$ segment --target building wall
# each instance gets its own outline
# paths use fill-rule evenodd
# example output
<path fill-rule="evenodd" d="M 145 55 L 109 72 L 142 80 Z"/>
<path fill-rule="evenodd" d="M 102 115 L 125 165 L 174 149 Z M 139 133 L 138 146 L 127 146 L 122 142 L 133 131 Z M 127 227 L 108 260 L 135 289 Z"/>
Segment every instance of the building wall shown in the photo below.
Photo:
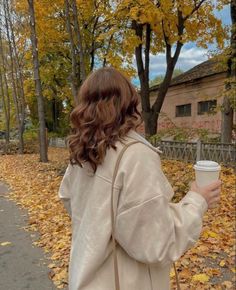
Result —
<path fill-rule="evenodd" d="M 177 85 L 170 87 L 167 94 L 162 107 L 161 114 L 158 125 L 158 129 L 163 129 L 175 126 L 182 127 L 199 128 L 203 128 L 208 129 L 213 132 L 220 132 L 221 128 L 221 112 L 218 110 L 216 114 L 212 115 L 207 114 L 201 115 L 198 114 L 198 102 L 202 101 L 211 100 L 217 100 L 217 106 L 221 104 L 223 99 L 222 95 L 221 95 L 224 88 L 224 84 L 226 76 L 225 72 L 211 76 L 207 77 L 187 83 Z M 191 116 L 176 117 L 176 106 L 187 104 L 191 103 Z M 158 92 L 151 92 L 151 103 L 153 103 Z"/>

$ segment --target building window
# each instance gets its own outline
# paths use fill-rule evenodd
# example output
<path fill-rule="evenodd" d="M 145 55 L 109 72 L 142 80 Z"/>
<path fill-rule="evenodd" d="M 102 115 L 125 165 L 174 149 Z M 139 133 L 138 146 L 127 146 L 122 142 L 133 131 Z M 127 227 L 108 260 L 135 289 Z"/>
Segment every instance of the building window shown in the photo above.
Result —
<path fill-rule="evenodd" d="M 198 114 L 201 115 L 205 113 L 212 113 L 216 107 L 217 103 L 217 101 L 215 100 L 207 100 L 209 101 L 204 101 L 198 102 Z"/>
<path fill-rule="evenodd" d="M 191 104 L 186 104 L 182 105 L 176 106 L 176 117 L 180 117 L 191 116 Z"/>

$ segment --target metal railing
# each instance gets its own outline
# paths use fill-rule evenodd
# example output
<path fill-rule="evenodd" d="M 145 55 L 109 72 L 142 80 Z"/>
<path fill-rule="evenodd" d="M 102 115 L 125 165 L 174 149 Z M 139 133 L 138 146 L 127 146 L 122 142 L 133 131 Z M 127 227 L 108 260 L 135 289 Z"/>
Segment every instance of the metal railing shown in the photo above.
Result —
<path fill-rule="evenodd" d="M 159 147 L 162 152 L 161 157 L 165 159 L 181 160 L 182 161 L 194 163 L 197 160 L 213 160 L 224 165 L 231 166 L 235 166 L 236 159 L 236 155 L 235 144 L 215 143 L 205 143 L 200 141 L 196 142 L 189 142 L 167 141 L 159 141 L 154 139 L 151 144 L 156 147 Z M 65 138 L 49 138 L 49 146 L 58 147 L 62 147 L 60 148 L 66 147 Z"/>
<path fill-rule="evenodd" d="M 49 139 L 49 146 L 55 147 L 59 147 L 62 148 L 66 147 L 66 139 L 64 138 L 52 137 L 50 138 Z"/>
<path fill-rule="evenodd" d="M 200 141 L 196 142 L 189 142 L 167 141 L 161 141 L 153 140 L 152 143 L 155 147 L 160 147 L 160 149 L 163 153 L 162 156 L 166 159 L 170 159 L 181 160 L 186 162 L 190 162 L 194 163 L 197 160 L 213 160 L 224 165 L 235 166 L 236 159 L 236 155 L 235 144 L 215 143 L 205 143 Z"/>

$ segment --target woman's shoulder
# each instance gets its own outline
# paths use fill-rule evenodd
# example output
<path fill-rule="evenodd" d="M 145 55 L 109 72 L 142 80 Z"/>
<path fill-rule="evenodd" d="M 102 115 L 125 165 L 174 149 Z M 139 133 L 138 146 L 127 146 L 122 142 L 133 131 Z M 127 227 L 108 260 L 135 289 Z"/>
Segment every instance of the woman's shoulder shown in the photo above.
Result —
<path fill-rule="evenodd" d="M 146 156 L 160 155 L 158 154 L 162 152 L 159 150 L 160 149 L 155 147 L 142 136 L 135 131 L 134 130 L 130 130 L 123 140 L 117 142 L 119 149 L 118 151 L 123 150 L 121 149 L 128 146 L 127 151 L 130 154 L 126 154 L 126 155 L 130 156 L 132 155 L 141 156 Z"/>
<path fill-rule="evenodd" d="M 98 166 L 97 170 L 96 175 L 104 177 L 109 180 L 112 180 L 113 175 L 115 166 L 118 159 L 122 151 L 127 145 L 131 144 L 123 153 L 120 161 L 119 170 L 127 172 L 132 170 L 132 168 L 140 164 L 148 164 L 151 166 L 156 166 L 159 162 L 159 158 L 158 151 L 153 146 L 149 145 L 145 139 L 143 140 L 141 136 L 133 135 L 129 134 L 123 138 L 115 143 L 116 149 L 110 148 L 107 150 L 105 158 L 102 164 Z"/>
<path fill-rule="evenodd" d="M 148 167 L 150 168 L 155 167 L 160 165 L 160 157 L 157 150 L 149 145 L 142 142 L 138 142 L 134 144 L 133 144 L 126 149 L 122 157 L 120 167 L 127 167 L 128 170 L 133 170 L 133 168 L 138 167 L 143 167 L 147 168 Z"/>

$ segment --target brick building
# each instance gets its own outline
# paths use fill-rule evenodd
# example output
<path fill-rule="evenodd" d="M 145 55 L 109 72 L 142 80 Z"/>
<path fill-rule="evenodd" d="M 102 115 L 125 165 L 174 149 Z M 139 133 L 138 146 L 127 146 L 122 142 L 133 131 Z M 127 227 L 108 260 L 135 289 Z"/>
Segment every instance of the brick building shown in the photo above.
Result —
<path fill-rule="evenodd" d="M 218 106 L 221 105 L 223 100 L 223 93 L 226 77 L 226 68 L 221 65 L 215 60 L 208 60 L 196 66 L 173 79 L 170 86 L 162 107 L 161 114 L 159 119 L 158 130 L 169 128 L 175 126 L 181 127 L 202 128 L 208 129 L 212 132 L 220 132 L 221 128 L 221 113 Z M 150 88 L 151 103 L 153 103 L 158 91 L 158 85 Z"/>

